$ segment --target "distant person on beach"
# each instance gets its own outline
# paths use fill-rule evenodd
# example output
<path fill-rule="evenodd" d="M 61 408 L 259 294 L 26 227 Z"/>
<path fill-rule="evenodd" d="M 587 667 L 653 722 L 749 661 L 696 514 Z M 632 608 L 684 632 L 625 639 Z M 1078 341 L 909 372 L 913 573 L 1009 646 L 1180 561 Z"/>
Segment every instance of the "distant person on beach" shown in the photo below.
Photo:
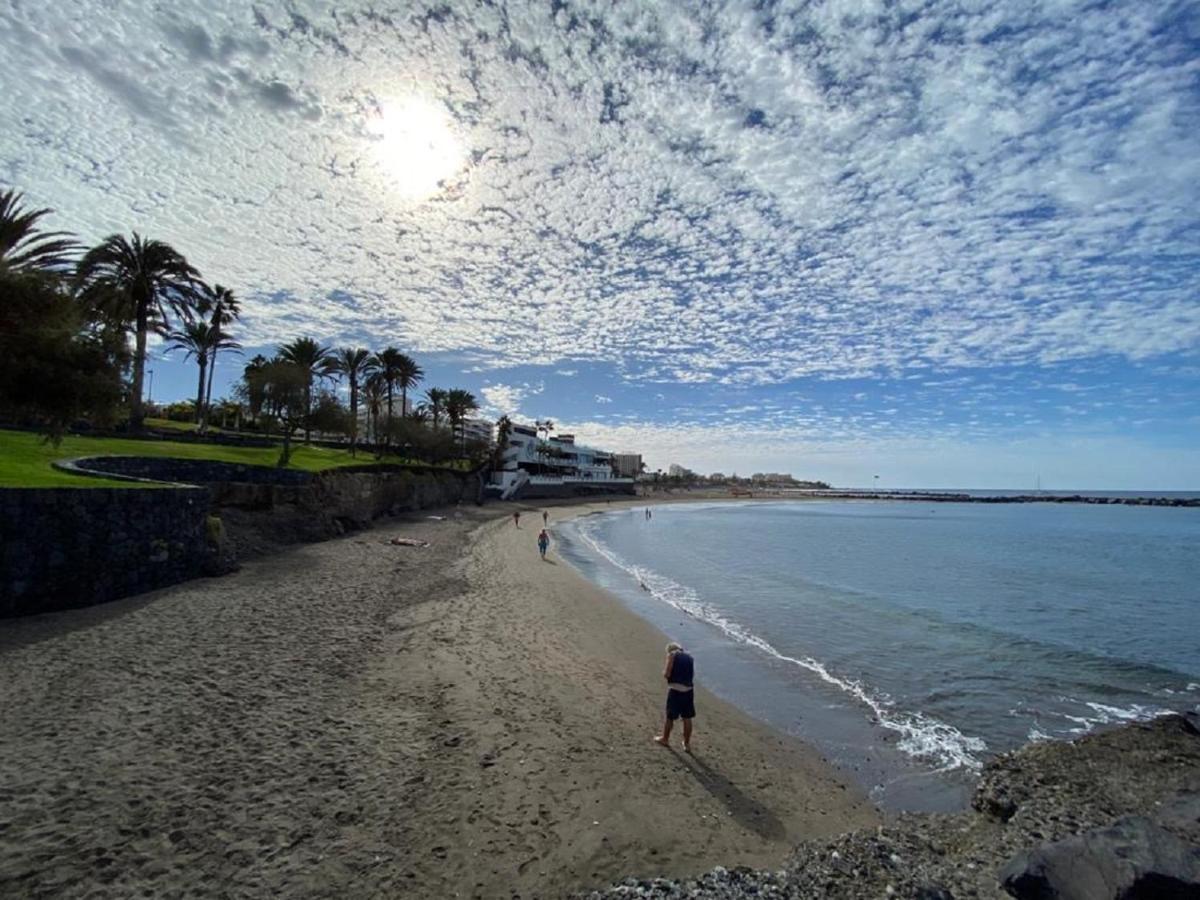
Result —
<path fill-rule="evenodd" d="M 548 523 L 548 511 L 543 510 L 543 521 L 544 527 L 549 524 Z"/>
<path fill-rule="evenodd" d="M 693 684 L 694 672 L 694 660 L 678 643 L 671 642 L 666 647 L 667 657 L 663 675 L 668 684 L 668 693 L 666 703 L 666 715 L 662 732 L 653 739 L 663 746 L 669 746 L 669 740 L 675 719 L 683 718 L 683 749 L 687 752 L 691 752 L 692 721 L 695 716 Z"/>
<path fill-rule="evenodd" d="M 545 559 L 550 540 L 547 532 L 544 528 L 538 536 L 537 543 L 540 554 L 543 560 Z"/>
<path fill-rule="evenodd" d="M 514 525 L 519 528 L 519 524 L 520 512 L 515 510 L 513 514 Z"/>

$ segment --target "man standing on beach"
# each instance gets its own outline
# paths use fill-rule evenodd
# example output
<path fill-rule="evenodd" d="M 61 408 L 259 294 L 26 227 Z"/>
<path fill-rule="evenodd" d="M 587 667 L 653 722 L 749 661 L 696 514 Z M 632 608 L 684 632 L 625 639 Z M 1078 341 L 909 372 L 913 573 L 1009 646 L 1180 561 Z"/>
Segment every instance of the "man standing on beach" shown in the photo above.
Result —
<path fill-rule="evenodd" d="M 548 524 L 548 511 L 544 510 L 543 513 L 543 524 L 545 528 Z"/>
<path fill-rule="evenodd" d="M 662 733 L 653 739 L 663 746 L 669 746 L 669 739 L 675 719 L 683 718 L 683 748 L 685 752 L 691 752 L 692 721 L 695 715 L 693 683 L 694 675 L 694 660 L 678 643 L 672 642 L 666 647 L 667 657 L 663 675 L 668 684 L 668 692 L 666 704 L 666 716 Z"/>
<path fill-rule="evenodd" d="M 513 511 L 513 517 L 514 525 L 519 528 L 519 524 L 520 512 L 518 511 Z"/>
<path fill-rule="evenodd" d="M 549 544 L 549 536 L 547 530 L 544 528 L 540 533 L 537 539 L 538 548 L 542 559 L 545 559 Z"/>

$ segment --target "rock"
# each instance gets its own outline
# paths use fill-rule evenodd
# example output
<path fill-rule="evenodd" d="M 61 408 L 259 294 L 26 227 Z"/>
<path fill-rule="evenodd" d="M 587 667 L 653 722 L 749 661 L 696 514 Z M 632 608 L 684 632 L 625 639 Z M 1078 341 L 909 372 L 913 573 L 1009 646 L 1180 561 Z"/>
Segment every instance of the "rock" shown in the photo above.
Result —
<path fill-rule="evenodd" d="M 935 885 L 927 885 L 916 888 L 912 896 L 912 900 L 956 900 L 950 891 L 943 887 Z"/>
<path fill-rule="evenodd" d="M 1096 829 L 1019 853 L 998 874 L 1004 890 L 1020 900 L 1200 900 L 1200 847 L 1186 842 L 1142 816 L 1126 816 L 1107 828 Z"/>

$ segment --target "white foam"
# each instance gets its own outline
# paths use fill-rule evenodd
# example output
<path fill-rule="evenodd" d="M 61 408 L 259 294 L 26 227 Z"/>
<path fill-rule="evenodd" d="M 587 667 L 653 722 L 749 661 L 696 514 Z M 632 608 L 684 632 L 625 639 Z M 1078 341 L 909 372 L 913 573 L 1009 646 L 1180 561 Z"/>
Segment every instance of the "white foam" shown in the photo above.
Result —
<path fill-rule="evenodd" d="M 595 552 L 619 569 L 627 573 L 655 598 L 692 617 L 715 627 L 735 641 L 753 647 L 767 655 L 806 670 L 851 696 L 870 709 L 879 725 L 902 735 L 896 746 L 909 755 L 936 763 L 941 770 L 968 769 L 976 772 L 983 765 L 976 755 L 988 749 L 982 738 L 965 735 L 954 727 L 919 712 L 904 712 L 896 709 L 889 697 L 870 690 L 857 680 L 839 677 L 818 660 L 788 656 L 704 602 L 694 590 L 652 570 L 628 563 L 594 537 L 593 526 L 584 521 L 580 523 L 578 534 Z"/>
<path fill-rule="evenodd" d="M 1069 734 L 1078 735 L 1088 734 L 1100 726 L 1138 721 L 1146 721 L 1164 715 L 1170 714 L 1171 710 L 1159 707 L 1140 704 L 1133 704 L 1123 708 L 1090 701 L 1083 701 L 1082 705 L 1091 709 L 1094 714 L 1077 716 L 1063 713 L 1062 717 L 1078 726 L 1067 730 Z M 1080 701 L 1067 697 L 1060 697 L 1061 702 L 1080 703 Z"/>

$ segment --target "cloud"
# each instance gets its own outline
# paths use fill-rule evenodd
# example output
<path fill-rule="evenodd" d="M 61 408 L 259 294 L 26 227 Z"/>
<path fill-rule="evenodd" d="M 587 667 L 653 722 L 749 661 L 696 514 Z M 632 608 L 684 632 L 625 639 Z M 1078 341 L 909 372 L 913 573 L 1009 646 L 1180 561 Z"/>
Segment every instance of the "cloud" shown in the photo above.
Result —
<path fill-rule="evenodd" d="M 725 407 L 754 406 L 736 393 L 795 382 L 902 381 L 973 400 L 976 411 L 1024 412 L 990 375 L 1093 364 L 1128 373 L 1141 364 L 1193 372 L 1200 343 L 1200 157 L 1193 148 L 1200 112 L 1195 86 L 1196 10 L 1181 4 L 1101 6 L 1082 0 L 1046 4 L 927 2 L 915 18 L 901 5 L 642 4 L 580 11 L 570 4 L 413 4 L 387 13 L 365 0 L 330 9 L 305 1 L 183 3 L 147 11 L 84 0 L 70 4 L 20 4 L 1 11 L 0 181 L 59 211 L 52 224 L 77 229 L 86 241 L 133 229 L 174 243 L 210 278 L 232 287 L 246 300 L 242 343 L 262 346 L 307 333 L 327 341 L 397 342 L 421 357 L 458 358 L 472 374 L 528 366 L 566 377 L 606 369 L 641 388 L 640 397 L 735 397 Z M 376 130 L 381 108 L 417 96 L 463 148 L 463 165 L 428 198 L 406 199 Z M 834 404 L 819 412 L 802 404 L 790 426 L 834 440 L 884 430 L 961 436 L 992 427 L 952 401 L 878 399 L 893 416 L 870 408 L 878 393 L 856 384 L 852 414 Z M 480 392 L 493 411 L 515 412 L 534 394 L 523 373 Z M 1064 374 L 1059 383 L 1091 383 L 1086 374 Z"/>
<path fill-rule="evenodd" d="M 613 402 L 613 400 L 611 397 L 600 394 L 596 394 L 594 397 L 594 401 L 599 404 L 609 404 Z"/>

